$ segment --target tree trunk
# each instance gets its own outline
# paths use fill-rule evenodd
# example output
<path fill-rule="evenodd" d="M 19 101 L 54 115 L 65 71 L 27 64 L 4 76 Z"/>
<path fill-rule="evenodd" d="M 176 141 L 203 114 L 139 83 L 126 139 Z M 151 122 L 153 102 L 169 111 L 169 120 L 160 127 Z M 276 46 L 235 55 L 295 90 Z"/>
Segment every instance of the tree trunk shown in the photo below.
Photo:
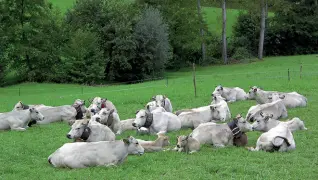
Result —
<path fill-rule="evenodd" d="M 201 26 L 200 28 L 201 42 L 202 40 L 201 45 L 202 55 L 202 59 L 203 63 L 205 61 L 206 53 L 204 38 L 204 31 L 202 26 L 203 26 L 202 18 L 203 18 L 201 13 L 201 9 L 200 0 L 197 0 L 197 2 L 198 16 L 200 20 L 200 24 Z M 201 64 L 200 62 L 199 64 Z"/>
<path fill-rule="evenodd" d="M 222 36 L 223 47 L 222 54 L 223 60 L 225 65 L 226 64 L 228 63 L 227 56 L 227 47 L 226 32 L 226 0 L 223 0 L 222 5 L 222 11 L 223 21 Z"/>
<path fill-rule="evenodd" d="M 264 0 L 261 0 L 261 27 L 260 32 L 259 43 L 258 58 L 258 59 L 262 60 L 263 58 L 263 51 L 264 43 L 265 27 L 265 12 L 266 6 L 265 8 Z"/>

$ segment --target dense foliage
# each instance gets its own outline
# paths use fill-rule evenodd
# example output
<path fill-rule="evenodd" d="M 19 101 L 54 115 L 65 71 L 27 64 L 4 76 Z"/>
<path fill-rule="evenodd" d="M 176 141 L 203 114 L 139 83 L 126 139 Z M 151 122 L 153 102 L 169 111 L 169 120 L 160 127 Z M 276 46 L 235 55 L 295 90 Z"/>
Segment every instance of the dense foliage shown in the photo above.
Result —
<path fill-rule="evenodd" d="M 89 84 L 105 83 L 111 81 L 131 81 L 164 76 L 165 69 L 178 69 L 193 62 L 203 65 L 219 63 L 222 55 L 221 38 L 213 32 L 209 32 L 205 22 L 201 23 L 205 14 L 198 14 L 197 1 L 171 0 L 139 0 L 133 1 L 103 0 L 77 0 L 72 8 L 63 15 L 45 0 L 0 0 L 0 85 L 8 85 L 7 76 L 19 77 L 19 81 L 55 82 Z M 267 18 L 264 48 L 265 55 L 284 55 L 318 53 L 318 9 L 317 0 L 300 1 L 292 0 L 268 0 L 270 10 L 275 12 L 275 16 Z M 247 59 L 257 55 L 259 37 L 260 19 L 259 2 L 254 0 L 242 0 L 236 1 L 228 0 L 228 6 L 248 10 L 241 13 L 234 28 L 233 37 L 228 37 L 228 54 L 230 61 Z M 219 6 L 221 1 L 216 0 L 208 1 L 202 0 L 201 4 Z M 206 59 L 202 61 L 201 42 L 206 44 Z M 204 37 L 200 36 L 200 28 L 204 29 Z"/>
<path fill-rule="evenodd" d="M 264 47 L 265 53 L 267 55 L 284 55 L 307 54 L 318 53 L 318 6 L 316 0 L 301 1 L 289 0 L 281 3 L 280 6 L 285 8 L 278 8 L 275 12 L 275 16 L 267 19 L 267 23 Z M 257 51 L 259 38 L 260 24 L 259 26 L 260 18 L 260 14 L 256 11 L 248 11 L 250 12 L 240 14 L 236 25 L 234 29 L 234 37 L 233 46 L 239 48 L 244 48 L 248 54 L 257 55 Z"/>

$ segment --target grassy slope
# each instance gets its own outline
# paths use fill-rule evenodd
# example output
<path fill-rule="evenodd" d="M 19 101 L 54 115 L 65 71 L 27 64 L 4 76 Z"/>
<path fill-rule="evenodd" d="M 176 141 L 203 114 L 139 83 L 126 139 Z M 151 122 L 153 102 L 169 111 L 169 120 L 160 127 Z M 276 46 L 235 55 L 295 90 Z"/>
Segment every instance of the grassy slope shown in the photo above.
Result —
<path fill-rule="evenodd" d="M 221 34 L 222 32 L 222 10 L 221 8 L 207 7 L 203 7 L 203 11 L 205 14 L 205 18 L 208 25 L 209 30 L 218 34 Z M 230 37 L 232 34 L 233 27 L 235 24 L 238 16 L 240 12 L 240 10 L 234 9 L 227 9 L 227 27 L 226 32 L 228 37 Z"/>
<path fill-rule="evenodd" d="M 318 74 L 304 74 L 318 70 L 317 56 L 303 56 L 268 58 L 264 61 L 256 63 L 198 68 L 197 75 L 198 97 L 194 99 L 193 94 L 191 71 L 184 70 L 177 73 L 170 73 L 169 83 L 167 88 L 164 80 L 133 85 L 125 85 L 109 87 L 85 87 L 83 96 L 79 85 L 29 84 L 22 84 L 0 89 L 0 112 L 9 111 L 17 101 L 21 100 L 28 104 L 34 104 L 43 103 L 47 105 L 57 105 L 70 104 L 77 98 L 85 99 L 96 96 L 106 97 L 116 105 L 122 119 L 134 117 L 134 111 L 142 108 L 153 94 L 166 94 L 171 100 L 175 110 L 206 105 L 210 104 L 210 94 L 214 86 L 221 83 L 225 86 L 239 86 L 247 90 L 249 86 L 258 85 L 265 89 L 283 91 L 296 91 L 306 96 L 309 101 L 307 108 L 289 109 L 289 118 L 297 116 L 305 121 L 308 131 L 299 131 L 294 133 L 297 148 L 294 152 L 282 153 L 248 152 L 245 148 L 230 147 L 222 149 L 216 149 L 206 145 L 199 153 L 190 155 L 171 152 L 150 153 L 139 157 L 130 155 L 125 163 L 115 168 L 106 168 L 102 167 L 73 170 L 52 168 L 47 161 L 47 157 L 66 142 L 71 142 L 64 136 L 69 130 L 69 126 L 63 123 L 55 123 L 48 125 L 36 126 L 29 129 L 25 132 L 16 132 L 10 131 L 0 132 L 0 139 L 4 142 L 0 149 L 0 179 L 28 179 L 36 177 L 38 179 L 140 179 L 144 177 L 148 179 L 209 179 L 213 178 L 260 179 L 318 179 L 318 171 L 317 144 L 316 146 L 318 126 L 316 121 L 318 104 L 317 82 Z M 254 100 L 229 104 L 233 117 L 238 113 L 246 113 L 249 107 L 255 104 Z M 255 146 L 259 132 L 248 132 L 249 146 Z M 180 130 L 182 131 L 169 133 L 172 145 L 176 143 L 175 135 L 189 134 L 192 130 Z M 299 67 L 299 63 L 303 63 L 304 76 L 302 80 L 299 79 Z M 118 139 L 131 135 L 135 136 L 135 132 L 131 131 L 123 133 Z M 287 82 L 287 67 L 291 70 L 291 81 Z M 143 139 L 155 139 L 155 136 L 136 136 Z M 18 96 L 18 88 L 21 88 L 21 96 Z M 260 72 L 269 72 L 265 74 Z"/>
<path fill-rule="evenodd" d="M 74 0 L 48 0 L 46 1 L 50 2 L 55 6 L 59 8 L 62 12 L 66 12 L 67 9 L 72 7 L 74 2 L 76 1 Z"/>

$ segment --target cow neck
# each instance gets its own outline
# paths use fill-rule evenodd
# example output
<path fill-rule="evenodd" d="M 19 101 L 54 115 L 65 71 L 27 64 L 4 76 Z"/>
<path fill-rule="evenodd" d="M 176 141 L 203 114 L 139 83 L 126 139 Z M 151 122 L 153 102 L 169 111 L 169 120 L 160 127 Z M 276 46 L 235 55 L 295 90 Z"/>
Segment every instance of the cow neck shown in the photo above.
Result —
<path fill-rule="evenodd" d="M 75 117 L 76 120 L 81 119 L 83 119 L 83 115 L 84 117 L 82 110 L 81 111 L 81 106 L 77 104 L 73 104 L 72 107 L 74 107 L 77 113 Z"/>
<path fill-rule="evenodd" d="M 152 125 L 153 121 L 153 114 L 151 113 L 147 113 L 146 111 L 146 120 L 144 125 L 143 126 L 143 127 L 148 128 Z"/>
<path fill-rule="evenodd" d="M 84 126 L 84 130 L 80 138 L 81 139 L 85 141 L 88 139 L 91 133 L 91 130 L 89 126 L 88 128 L 88 124 Z"/>
<path fill-rule="evenodd" d="M 113 124 L 114 118 L 113 117 L 113 113 L 110 113 L 108 116 L 106 124 L 106 126 L 111 127 Z"/>
<path fill-rule="evenodd" d="M 29 106 L 21 103 L 23 111 L 24 110 L 29 109 Z"/>
<path fill-rule="evenodd" d="M 232 136 L 233 134 L 234 138 L 239 138 L 241 137 L 243 133 L 237 125 L 238 120 L 236 119 L 234 119 L 234 120 L 228 123 L 227 124 L 231 130 L 232 132 Z"/>

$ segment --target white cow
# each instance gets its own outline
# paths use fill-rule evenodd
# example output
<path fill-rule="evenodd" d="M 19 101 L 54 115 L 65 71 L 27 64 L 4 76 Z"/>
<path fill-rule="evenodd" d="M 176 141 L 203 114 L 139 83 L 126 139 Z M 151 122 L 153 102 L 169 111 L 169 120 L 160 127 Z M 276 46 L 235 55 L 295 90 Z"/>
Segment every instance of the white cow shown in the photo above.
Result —
<path fill-rule="evenodd" d="M 163 108 L 164 107 L 159 106 L 158 107 L 156 101 L 150 101 L 152 102 L 148 102 L 146 105 L 146 110 L 150 112 L 169 112 L 167 111 Z"/>
<path fill-rule="evenodd" d="M 107 141 L 114 141 L 115 139 L 115 134 L 106 126 L 96 121 L 100 117 L 95 117 L 93 116 L 91 120 L 86 119 L 82 120 L 76 120 L 74 124 L 72 125 L 71 129 L 67 135 L 66 136 L 67 138 L 77 140 L 82 140 L 88 142 Z"/>
<path fill-rule="evenodd" d="M 34 108 L 30 108 L 30 109 L 15 111 L 13 111 L 5 113 L 0 114 L 0 130 L 7 130 L 12 129 L 10 130 L 25 131 L 27 127 L 28 129 L 28 124 L 33 120 L 37 122 L 43 121 L 45 118 L 38 110 Z"/>
<path fill-rule="evenodd" d="M 219 94 L 227 100 L 225 101 L 232 102 L 233 102 L 241 100 L 245 100 L 247 99 L 247 95 L 244 90 L 238 87 L 231 88 L 227 87 L 224 87 L 220 85 L 216 87 L 212 94 Z"/>
<path fill-rule="evenodd" d="M 259 137 L 256 144 L 256 148 L 251 147 L 247 149 L 251 150 L 249 151 L 262 151 L 260 150 L 271 152 L 275 151 L 284 152 L 292 150 L 294 150 L 296 147 L 292 132 L 291 132 L 286 123 L 280 123 L 275 127 L 264 133 Z"/>
<path fill-rule="evenodd" d="M 134 137 L 131 136 L 126 139 L 113 141 L 86 142 L 81 142 L 67 143 L 58 149 L 48 157 L 48 162 L 55 167 L 78 168 L 82 168 L 98 166 L 103 166 L 107 167 L 122 164 L 125 160 L 128 154 L 137 154 L 141 155 L 144 153 L 144 149 L 138 142 Z"/>
<path fill-rule="evenodd" d="M 105 125 L 109 127 L 115 134 L 121 134 L 122 130 L 121 129 L 120 119 L 118 114 L 119 113 L 115 112 L 115 109 L 111 109 L 103 108 L 99 111 L 99 113 L 94 116 L 96 116 L 100 118 L 100 123 Z"/>
<path fill-rule="evenodd" d="M 25 104 L 21 101 L 19 101 L 14 107 L 12 111 L 26 110 L 27 109 L 33 108 L 46 107 L 52 107 L 50 106 L 45 106 L 44 104 L 32 105 L 27 105 Z"/>
<path fill-rule="evenodd" d="M 253 106 L 249 109 L 246 118 L 247 120 L 252 122 L 255 121 L 262 119 L 261 115 L 260 114 L 261 112 L 269 114 L 273 114 L 273 118 L 275 119 L 286 118 L 288 115 L 287 109 L 282 101 L 278 96 L 280 96 L 276 93 L 273 93 L 272 96 L 276 100 L 270 103 L 260 104 Z"/>
<path fill-rule="evenodd" d="M 193 131 L 189 136 L 197 140 L 202 144 L 211 144 L 216 147 L 221 147 L 230 146 L 234 144 L 235 139 L 240 138 L 244 133 L 245 132 L 252 131 L 252 127 L 250 123 L 245 120 L 241 115 L 237 115 L 235 119 L 229 123 L 219 124 L 218 124 L 211 122 L 201 124 L 196 128 Z"/>
<path fill-rule="evenodd" d="M 180 113 L 178 116 L 180 119 L 182 128 L 191 128 L 193 129 L 199 126 L 199 124 L 200 124 L 213 121 L 225 121 L 227 116 L 226 117 L 226 113 L 225 109 L 223 109 L 221 105 L 209 105 L 211 106 L 206 106 L 194 109 L 190 110 L 192 111 L 184 112 Z M 221 109 L 222 111 L 218 110 Z"/>
<path fill-rule="evenodd" d="M 136 118 L 132 125 L 138 128 L 142 127 L 149 128 L 149 132 L 152 133 L 160 133 L 164 134 L 170 131 L 175 131 L 180 129 L 181 127 L 181 122 L 178 116 L 169 112 L 157 112 L 151 113 L 147 111 L 143 109 L 136 112 Z"/>
<path fill-rule="evenodd" d="M 137 128 L 133 126 L 132 125 L 133 121 L 134 123 L 135 118 L 129 118 L 131 119 L 121 120 L 120 122 L 121 132 L 123 132 L 129 130 L 136 130 Z"/>
<path fill-rule="evenodd" d="M 227 103 L 224 98 L 219 95 L 220 94 L 216 94 L 211 96 L 213 97 L 211 104 L 212 105 L 214 105 L 219 112 L 219 114 L 217 118 L 215 119 L 218 119 L 222 121 L 223 121 L 227 120 L 231 118 L 231 115 L 230 110 Z"/>
<path fill-rule="evenodd" d="M 154 101 L 156 106 L 158 107 L 162 107 L 168 112 L 173 112 L 173 110 L 171 102 L 169 98 L 168 98 L 164 95 L 155 95 L 157 96 L 153 96 L 151 99 L 151 101 Z"/>
<path fill-rule="evenodd" d="M 277 120 L 272 118 L 273 115 L 271 115 L 264 113 L 261 112 L 260 115 L 261 115 L 263 119 L 255 121 L 252 125 L 253 126 L 253 130 L 256 131 L 266 132 L 275 127 L 279 124 L 282 123 L 287 124 L 292 133 L 293 132 L 297 130 L 307 130 L 307 129 L 304 124 L 304 122 L 297 117 L 293 118 L 292 120 L 288 120 L 284 122 Z"/>
<path fill-rule="evenodd" d="M 249 99 L 253 98 L 254 97 L 258 104 L 270 103 L 271 102 L 276 101 L 272 99 L 272 94 L 274 93 L 278 93 L 279 97 L 281 98 L 283 102 L 287 109 L 288 108 L 305 107 L 307 104 L 307 98 L 300 94 L 296 92 L 289 92 L 289 93 L 273 91 L 265 91 L 261 89 L 254 86 L 254 87 L 251 88 L 249 92 Z"/>
<path fill-rule="evenodd" d="M 159 132 L 157 139 L 154 141 L 147 141 L 139 139 L 137 139 L 137 140 L 142 147 L 144 148 L 145 152 L 155 152 L 162 151 L 164 147 L 170 145 L 169 138 L 169 136 L 165 136 L 164 134 L 160 134 Z"/>
<path fill-rule="evenodd" d="M 92 100 L 90 100 L 91 104 L 88 108 L 88 112 L 86 113 L 86 117 L 89 118 L 99 112 L 102 108 L 106 108 L 111 110 L 114 109 L 114 110 L 117 114 L 117 110 L 116 108 L 112 102 L 105 98 L 97 97 L 96 97 Z"/>

